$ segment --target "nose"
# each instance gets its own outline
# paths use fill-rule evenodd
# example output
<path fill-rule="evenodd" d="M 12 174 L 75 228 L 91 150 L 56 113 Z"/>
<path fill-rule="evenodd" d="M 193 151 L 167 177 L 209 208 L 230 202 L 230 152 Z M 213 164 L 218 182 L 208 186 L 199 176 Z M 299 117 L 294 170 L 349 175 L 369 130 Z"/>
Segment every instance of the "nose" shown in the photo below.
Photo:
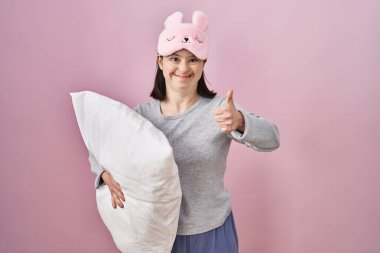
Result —
<path fill-rule="evenodd" d="M 181 60 L 181 61 L 178 66 L 178 69 L 183 73 L 187 72 L 188 70 L 188 65 L 186 61 L 187 60 Z"/>

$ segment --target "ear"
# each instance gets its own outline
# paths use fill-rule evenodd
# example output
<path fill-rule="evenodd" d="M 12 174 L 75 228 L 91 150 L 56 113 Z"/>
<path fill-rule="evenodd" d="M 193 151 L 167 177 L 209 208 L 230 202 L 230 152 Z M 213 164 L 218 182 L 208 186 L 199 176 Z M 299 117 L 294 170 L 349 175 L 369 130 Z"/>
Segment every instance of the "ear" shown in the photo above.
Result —
<path fill-rule="evenodd" d="M 204 13 L 201 11 L 194 11 L 193 14 L 192 19 L 192 23 L 200 27 L 202 30 L 207 31 L 208 27 L 208 18 L 205 13 Z"/>
<path fill-rule="evenodd" d="M 182 23 L 183 15 L 183 13 L 178 11 L 176 12 L 175 12 L 166 18 L 165 22 L 164 23 L 164 27 L 167 28 L 171 26 L 173 26 Z"/>
<path fill-rule="evenodd" d="M 157 63 L 160 69 L 162 70 L 163 68 L 162 64 L 163 58 L 158 55 L 157 58 Z"/>

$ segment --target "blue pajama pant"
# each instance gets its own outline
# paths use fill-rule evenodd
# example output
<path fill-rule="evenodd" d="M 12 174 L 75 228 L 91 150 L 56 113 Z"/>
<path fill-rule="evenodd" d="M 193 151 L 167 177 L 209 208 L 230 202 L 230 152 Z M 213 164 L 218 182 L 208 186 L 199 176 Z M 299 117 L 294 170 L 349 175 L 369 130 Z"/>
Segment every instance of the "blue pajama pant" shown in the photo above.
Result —
<path fill-rule="evenodd" d="M 171 253 L 238 253 L 238 239 L 234 220 L 232 210 L 223 225 L 212 230 L 203 233 L 191 235 L 177 235 L 172 249 Z"/>

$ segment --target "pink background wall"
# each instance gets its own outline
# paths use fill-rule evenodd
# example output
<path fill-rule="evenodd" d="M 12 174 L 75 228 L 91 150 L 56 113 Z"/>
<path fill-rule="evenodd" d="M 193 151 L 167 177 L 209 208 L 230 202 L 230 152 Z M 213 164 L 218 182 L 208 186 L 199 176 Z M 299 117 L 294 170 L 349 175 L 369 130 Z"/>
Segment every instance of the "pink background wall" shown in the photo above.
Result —
<path fill-rule="evenodd" d="M 277 123 L 281 134 L 281 148 L 275 152 L 259 153 L 238 144 L 232 145 L 226 182 L 232 194 L 232 202 L 239 235 L 241 252 L 280 253 L 380 253 L 380 157 L 379 153 L 380 129 L 380 28 L 380 2 L 375 0 L 341 0 L 237 1 L 168 1 L 33 0 L 0 1 L 0 83 L 1 87 L 0 110 L 1 114 L 0 191 L 0 252 L 66 253 L 71 252 L 118 252 L 97 211 L 93 185 L 94 175 L 90 171 L 85 148 L 76 123 L 69 92 L 85 90 L 96 91 L 132 106 L 147 100 L 152 85 L 155 68 L 156 43 L 164 18 L 176 10 L 182 10 L 188 23 L 194 10 L 202 10 L 209 15 L 211 51 L 205 72 L 214 89 L 223 96 L 229 87 L 234 88 L 236 101 L 244 107 Z"/>

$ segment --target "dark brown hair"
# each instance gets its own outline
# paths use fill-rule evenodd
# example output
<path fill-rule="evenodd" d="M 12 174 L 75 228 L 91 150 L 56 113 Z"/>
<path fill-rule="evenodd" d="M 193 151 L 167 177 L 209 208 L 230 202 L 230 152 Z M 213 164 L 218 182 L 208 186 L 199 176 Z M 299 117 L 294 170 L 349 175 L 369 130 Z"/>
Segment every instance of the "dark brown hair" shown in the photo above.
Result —
<path fill-rule="evenodd" d="M 163 72 L 159 67 L 158 62 L 157 64 L 157 68 L 156 72 L 154 85 L 153 89 L 150 94 L 150 96 L 161 101 L 165 100 L 166 96 L 166 86 L 165 79 L 163 73 Z M 202 70 L 202 74 L 200 80 L 198 81 L 197 90 L 198 95 L 208 98 L 212 98 L 215 97 L 217 93 L 213 91 L 208 89 L 205 79 L 204 73 Z"/>

